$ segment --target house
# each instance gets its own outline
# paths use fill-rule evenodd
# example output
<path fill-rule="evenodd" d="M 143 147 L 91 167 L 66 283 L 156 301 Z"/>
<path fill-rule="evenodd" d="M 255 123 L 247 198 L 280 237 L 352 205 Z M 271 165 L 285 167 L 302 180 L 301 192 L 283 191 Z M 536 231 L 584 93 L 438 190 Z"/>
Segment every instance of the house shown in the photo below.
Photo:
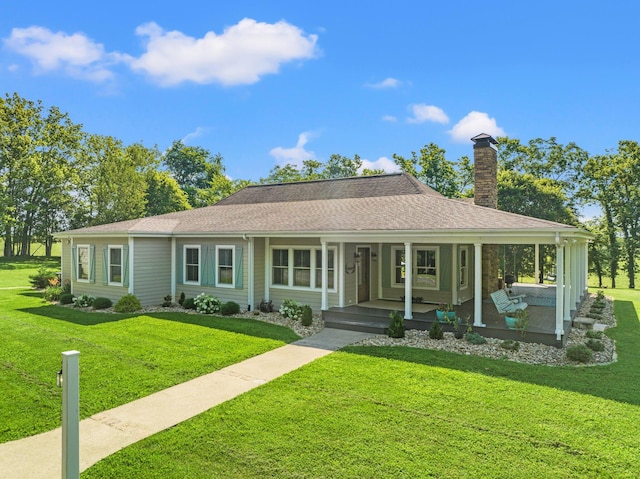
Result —
<path fill-rule="evenodd" d="M 587 243 L 591 236 L 579 228 L 497 210 L 497 156 L 494 138 L 484 134 L 474 137 L 475 203 L 446 198 L 405 173 L 281 184 L 249 186 L 209 207 L 67 231 L 55 235 L 62 240 L 62 277 L 71 282 L 73 293 L 107 297 L 115 301 L 126 293 L 134 293 L 144 305 L 160 304 L 165 295 L 194 297 L 203 291 L 253 310 L 264 300 L 271 300 L 277 307 L 286 298 L 309 304 L 316 311 L 344 308 L 376 300 L 396 301 L 406 320 L 412 320 L 417 303 L 437 304 L 441 302 L 472 305 L 474 326 L 483 327 L 483 299 L 498 288 L 498 244 L 536 244 L 553 244 L 556 248 L 557 282 L 553 331 L 556 341 L 561 341 L 572 316 L 587 289 Z"/>

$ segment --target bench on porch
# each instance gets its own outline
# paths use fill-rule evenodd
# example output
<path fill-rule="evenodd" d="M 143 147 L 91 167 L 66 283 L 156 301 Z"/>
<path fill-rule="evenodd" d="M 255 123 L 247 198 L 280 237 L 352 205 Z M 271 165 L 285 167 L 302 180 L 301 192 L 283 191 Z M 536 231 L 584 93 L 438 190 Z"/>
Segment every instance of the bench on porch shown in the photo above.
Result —
<path fill-rule="evenodd" d="M 501 289 L 490 294 L 491 297 L 499 313 L 502 314 L 513 312 L 520 310 L 526 309 L 528 305 L 527 303 L 523 301 L 525 295 L 508 296 L 506 291 Z"/>

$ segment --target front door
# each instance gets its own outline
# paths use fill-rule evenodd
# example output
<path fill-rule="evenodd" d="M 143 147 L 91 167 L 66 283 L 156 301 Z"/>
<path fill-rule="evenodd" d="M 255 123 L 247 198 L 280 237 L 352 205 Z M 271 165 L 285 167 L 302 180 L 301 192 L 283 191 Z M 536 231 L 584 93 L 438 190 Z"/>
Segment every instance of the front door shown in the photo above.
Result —
<path fill-rule="evenodd" d="M 357 250 L 359 257 L 359 262 L 357 270 L 358 274 L 358 303 L 365 302 L 370 300 L 370 247 L 359 247 Z"/>

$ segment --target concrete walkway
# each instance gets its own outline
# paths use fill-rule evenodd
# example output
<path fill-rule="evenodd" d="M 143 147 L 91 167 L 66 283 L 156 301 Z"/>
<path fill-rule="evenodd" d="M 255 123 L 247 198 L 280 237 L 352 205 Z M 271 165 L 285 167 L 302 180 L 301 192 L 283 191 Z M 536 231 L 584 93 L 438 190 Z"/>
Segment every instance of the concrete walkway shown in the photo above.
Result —
<path fill-rule="evenodd" d="M 371 334 L 333 329 L 325 329 L 317 334 L 211 373 L 161 391 L 124 405 L 94 415 L 80 422 L 80 470 L 84 471 L 100 460 L 134 443 L 195 416 L 226 401 L 341 348 L 365 338 Z M 61 475 L 61 428 L 38 435 L 6 443 L 0 444 L 0 478 L 5 479 L 59 479 Z"/>

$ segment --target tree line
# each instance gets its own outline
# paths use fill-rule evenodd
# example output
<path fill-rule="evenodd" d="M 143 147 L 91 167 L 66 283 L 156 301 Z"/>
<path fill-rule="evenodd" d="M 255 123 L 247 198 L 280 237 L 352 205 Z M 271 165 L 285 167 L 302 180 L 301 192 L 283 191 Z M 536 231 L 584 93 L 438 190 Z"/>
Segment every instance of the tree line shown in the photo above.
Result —
<path fill-rule="evenodd" d="M 226 176 L 223 156 L 197 146 L 188 146 L 177 140 L 165 151 L 138 143 L 126 145 L 114 137 L 87 133 L 56 107 L 45 108 L 40 101 L 30 101 L 15 93 L 0 99 L 0 233 L 4 242 L 4 256 L 30 255 L 32 242 L 44 243 L 46 255 L 50 255 L 54 232 L 155 215 L 210 205 L 253 182 L 241 179 L 231 180 Z M 498 138 L 498 207 L 503 210 L 572 225 L 580 225 L 593 232 L 596 238 L 590 245 L 591 268 L 601 280 L 610 276 L 613 288 L 620 267 L 624 268 L 633 289 L 639 245 L 640 211 L 640 145 L 634 141 L 620 141 L 617 148 L 602 155 L 592 156 L 574 143 L 560 144 L 554 137 L 521 142 L 518 138 Z M 447 197 L 460 198 L 473 196 L 473 162 L 466 156 L 450 161 L 445 150 L 432 142 L 405 156 L 394 153 L 392 157 L 398 167 Z M 290 164 L 275 167 L 257 183 L 273 183 L 379 174 L 385 171 L 362 169 L 363 163 L 357 154 L 351 157 L 334 154 L 326 162 L 307 160 L 299 167 Z M 503 268 L 527 273 L 534 270 L 526 247 L 514 247 L 503 251 Z M 580 224 L 577 208 L 586 204 L 597 204 L 603 215 Z M 547 255 L 551 264 L 554 253 L 550 247 Z"/>

